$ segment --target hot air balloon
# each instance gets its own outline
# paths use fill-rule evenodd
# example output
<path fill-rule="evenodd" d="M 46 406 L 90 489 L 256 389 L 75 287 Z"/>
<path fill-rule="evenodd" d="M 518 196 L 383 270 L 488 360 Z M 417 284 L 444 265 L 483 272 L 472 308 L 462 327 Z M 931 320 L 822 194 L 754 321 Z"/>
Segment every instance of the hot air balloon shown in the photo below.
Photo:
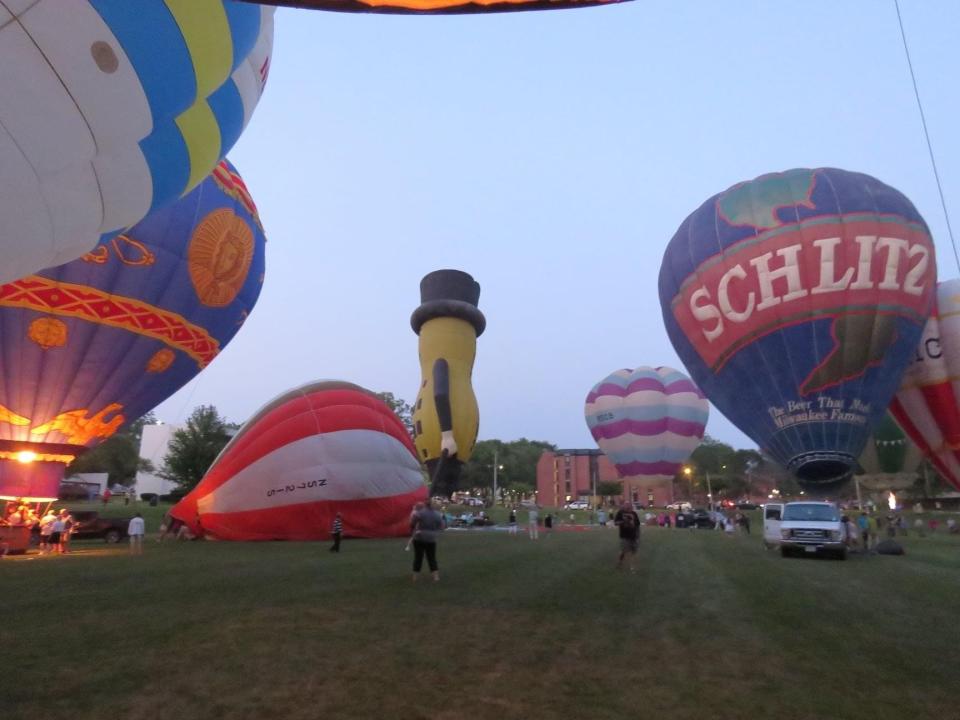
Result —
<path fill-rule="evenodd" d="M 921 448 L 942 476 L 960 490 L 960 280 L 953 279 L 938 284 L 934 312 L 928 321 L 891 407 L 891 412 L 910 438 Z"/>
<path fill-rule="evenodd" d="M 466 14 L 536 10 L 561 9 L 602 5 L 624 2 L 629 0 L 261 0 L 263 4 L 330 11 L 399 14 Z M 246 2 L 254 2 L 258 0 L 242 0 Z"/>
<path fill-rule="evenodd" d="M 156 212 L 124 234 L 103 243 L 82 258 L 0 287 L 0 497 L 56 498 L 64 468 L 77 454 L 111 436 L 126 422 L 140 417 L 208 366 L 239 329 L 257 300 L 263 279 L 265 238 L 253 203 L 236 170 L 224 160 L 209 178 L 184 198 Z"/>
<path fill-rule="evenodd" d="M 859 464 L 864 473 L 856 476 L 861 487 L 874 492 L 905 489 L 911 487 L 917 479 L 917 472 L 923 458 L 920 448 L 909 439 L 890 413 L 886 413 L 876 425 L 859 460 Z"/>
<path fill-rule="evenodd" d="M 634 487 L 647 488 L 668 482 L 673 478 L 703 438 L 709 410 L 707 402 L 699 388 L 685 375 L 668 367 L 640 367 L 615 371 L 595 385 L 586 398 L 585 409 L 586 422 L 599 447 L 615 466 L 625 485 L 624 497 L 632 496 Z"/>
<path fill-rule="evenodd" d="M 71 261 L 94 248 L 98 241 L 138 222 L 150 211 L 171 203 L 200 183 L 229 151 L 252 115 L 266 80 L 272 47 L 274 9 L 222 0 L 179 2 L 175 0 L 40 0 L 36 2 L 0 3 L 0 189 L 0 214 L 4 219 L 0 235 L 0 282 L 10 281 L 38 270 Z"/>
<path fill-rule="evenodd" d="M 369 391 L 348 382 L 322 380 L 285 392 L 260 409 L 229 442 L 199 484 L 171 512 L 195 532 L 224 540 L 317 540 L 329 538 L 335 514 L 341 512 L 345 537 L 397 537 L 409 533 L 409 518 L 413 504 L 428 497 L 425 480 L 408 431 L 386 403 Z"/>
<path fill-rule="evenodd" d="M 659 279 L 660 300 L 668 334 L 683 363 L 711 401 L 766 452 L 792 472 L 806 489 L 829 491 L 847 480 L 875 423 L 883 415 L 912 356 L 931 305 L 936 276 L 933 244 L 925 221 L 905 196 L 870 176 L 834 169 L 794 169 L 738 184 L 708 200 L 684 221 L 666 249 Z"/>
<path fill-rule="evenodd" d="M 419 353 L 422 381 L 413 412 L 414 436 L 419 459 L 426 464 L 431 479 L 431 494 L 448 497 L 455 491 L 462 466 L 471 456 L 479 428 L 479 412 L 472 385 L 472 373 L 476 350 L 476 341 L 485 329 L 486 319 L 478 307 L 480 287 L 469 274 L 456 270 L 438 270 L 426 275 L 420 282 L 421 304 L 411 315 L 411 326 L 419 337 Z"/>

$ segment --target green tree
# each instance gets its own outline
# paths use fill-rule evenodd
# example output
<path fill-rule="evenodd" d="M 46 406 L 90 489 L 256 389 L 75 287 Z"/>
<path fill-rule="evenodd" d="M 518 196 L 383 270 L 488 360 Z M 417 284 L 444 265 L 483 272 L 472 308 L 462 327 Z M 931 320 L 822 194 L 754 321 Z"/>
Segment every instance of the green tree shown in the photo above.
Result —
<path fill-rule="evenodd" d="M 413 433 L 414 427 L 412 417 L 413 407 L 403 399 L 395 396 L 389 392 L 379 392 L 375 394 L 389 406 L 405 426 L 409 435 L 413 438 Z"/>
<path fill-rule="evenodd" d="M 621 495 L 623 491 L 622 482 L 618 481 L 602 481 L 597 484 L 597 494 L 602 497 L 607 497 L 607 498 Z"/>
<path fill-rule="evenodd" d="M 90 451 L 76 458 L 66 469 L 66 477 L 81 473 L 108 473 L 108 483 L 112 486 L 118 484 L 129 486 L 134 483 L 138 471 L 153 472 L 154 466 L 150 461 L 139 457 L 140 442 L 144 425 L 155 423 L 154 413 L 148 413 L 140 418 L 126 425 L 118 432 Z"/>
<path fill-rule="evenodd" d="M 174 432 L 159 475 L 179 485 L 182 490 L 188 491 L 197 485 L 232 435 L 230 431 L 236 427 L 228 423 L 219 414 L 215 406 L 200 406 L 193 411 L 184 428 Z"/>
<path fill-rule="evenodd" d="M 498 491 L 501 496 L 505 494 L 515 497 L 533 492 L 536 487 L 536 471 L 537 463 L 544 450 L 556 450 L 555 445 L 541 441 L 533 441 L 522 438 L 515 441 L 488 440 L 477 442 L 470 459 L 463 468 L 459 484 L 461 489 L 483 490 L 488 496 L 492 495 L 494 463 L 498 466 Z"/>

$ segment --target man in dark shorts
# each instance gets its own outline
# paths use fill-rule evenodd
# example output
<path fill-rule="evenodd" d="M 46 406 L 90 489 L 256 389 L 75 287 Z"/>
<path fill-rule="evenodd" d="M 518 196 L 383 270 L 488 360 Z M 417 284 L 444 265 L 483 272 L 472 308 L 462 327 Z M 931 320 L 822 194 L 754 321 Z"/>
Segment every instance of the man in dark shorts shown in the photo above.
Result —
<path fill-rule="evenodd" d="M 640 532 L 640 519 L 631 502 L 625 501 L 614 517 L 614 523 L 619 529 L 620 553 L 617 568 L 621 570 L 625 557 L 628 557 L 628 564 L 631 572 L 634 572 L 634 558 L 638 548 Z"/>

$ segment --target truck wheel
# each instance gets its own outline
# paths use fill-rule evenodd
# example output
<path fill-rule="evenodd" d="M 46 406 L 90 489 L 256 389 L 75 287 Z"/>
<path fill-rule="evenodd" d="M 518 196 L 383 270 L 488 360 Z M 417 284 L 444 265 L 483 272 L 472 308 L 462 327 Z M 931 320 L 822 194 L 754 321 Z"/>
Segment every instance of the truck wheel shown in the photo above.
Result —
<path fill-rule="evenodd" d="M 104 537 L 105 542 L 109 544 L 115 544 L 119 542 L 121 538 L 121 533 L 115 529 L 107 531 Z"/>
<path fill-rule="evenodd" d="M 842 549 L 838 551 L 837 551 L 835 556 L 837 560 L 841 560 L 842 561 L 847 559 L 847 553 L 846 549 Z"/>
<path fill-rule="evenodd" d="M 791 556 L 792 552 L 790 548 L 785 547 L 781 547 L 780 549 L 781 555 L 783 558 L 787 558 Z"/>

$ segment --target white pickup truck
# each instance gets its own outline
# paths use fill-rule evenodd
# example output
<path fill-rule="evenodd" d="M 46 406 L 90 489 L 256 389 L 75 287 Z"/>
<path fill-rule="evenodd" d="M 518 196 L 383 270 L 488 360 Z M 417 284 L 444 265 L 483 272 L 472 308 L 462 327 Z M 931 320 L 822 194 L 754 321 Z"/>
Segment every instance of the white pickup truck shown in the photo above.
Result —
<path fill-rule="evenodd" d="M 839 510 L 832 502 L 811 502 L 772 503 L 764 506 L 764 541 L 767 546 L 779 546 L 782 556 L 787 557 L 795 553 L 829 554 L 840 559 L 846 559 L 846 544 Z"/>

